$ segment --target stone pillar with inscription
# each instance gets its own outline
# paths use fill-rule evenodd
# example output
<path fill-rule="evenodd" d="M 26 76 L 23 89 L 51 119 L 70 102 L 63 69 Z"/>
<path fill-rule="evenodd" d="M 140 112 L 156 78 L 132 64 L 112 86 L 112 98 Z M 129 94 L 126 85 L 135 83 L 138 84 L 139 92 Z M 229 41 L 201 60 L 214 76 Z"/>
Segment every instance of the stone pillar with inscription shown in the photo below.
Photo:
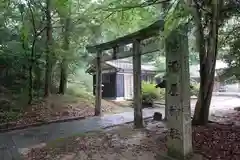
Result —
<path fill-rule="evenodd" d="M 167 104 L 166 105 L 168 109 L 168 119 L 167 123 L 168 131 L 167 139 L 168 157 L 179 159 L 186 159 L 190 156 L 192 156 L 192 135 L 191 122 L 190 99 L 190 86 L 189 63 L 188 38 L 187 35 L 187 25 L 181 26 L 170 34 L 166 40 L 168 44 L 166 48 L 167 53 L 166 58 L 167 67 L 166 80 Z"/>

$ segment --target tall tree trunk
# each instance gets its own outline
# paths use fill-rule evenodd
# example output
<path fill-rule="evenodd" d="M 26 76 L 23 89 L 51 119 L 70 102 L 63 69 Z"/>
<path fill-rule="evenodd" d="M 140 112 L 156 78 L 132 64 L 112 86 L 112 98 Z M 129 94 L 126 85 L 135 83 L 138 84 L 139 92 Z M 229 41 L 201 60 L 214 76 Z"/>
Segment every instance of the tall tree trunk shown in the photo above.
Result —
<path fill-rule="evenodd" d="M 61 67 L 60 70 L 61 68 L 60 75 L 61 73 L 60 77 L 59 92 L 59 94 L 65 94 L 66 89 L 67 85 L 67 66 L 66 59 L 64 58 L 61 63 Z"/>
<path fill-rule="evenodd" d="M 202 32 L 198 40 L 200 40 L 201 41 L 199 45 L 200 49 L 199 51 L 200 61 L 200 91 L 196 105 L 193 119 L 192 123 L 196 125 L 204 125 L 208 123 L 209 112 L 212 94 L 213 88 L 214 83 L 215 69 L 217 54 L 218 33 L 220 6 L 222 2 L 221 0 L 212 0 L 212 1 L 211 7 L 212 15 L 208 29 L 209 30 L 207 46 L 204 42 L 202 38 L 203 38 L 203 30 L 200 32 Z M 205 44 L 205 47 L 202 46 Z M 206 47 L 206 50 L 202 50 L 205 49 Z"/>
<path fill-rule="evenodd" d="M 52 43 L 52 32 L 51 15 L 51 0 L 46 0 L 46 18 L 47 22 L 46 31 L 46 38 L 47 36 L 46 43 L 46 64 L 45 77 L 45 81 L 44 96 L 47 97 L 49 96 L 50 92 L 51 83 L 52 67 L 52 53 L 51 49 Z"/>
<path fill-rule="evenodd" d="M 33 95 L 33 73 L 34 57 L 35 47 L 36 39 L 34 34 L 34 38 L 32 44 L 31 53 L 29 65 L 29 87 L 28 85 L 29 89 L 28 87 L 29 93 L 29 97 L 28 104 L 31 104 L 32 103 Z"/>
<path fill-rule="evenodd" d="M 32 103 L 33 95 L 33 81 L 32 68 L 33 70 L 32 56 L 30 57 L 29 72 L 28 70 L 29 74 L 29 80 L 28 93 L 29 97 L 28 95 L 28 104 L 31 104 Z"/>
<path fill-rule="evenodd" d="M 40 96 L 40 92 L 42 83 L 42 71 L 39 63 L 37 62 L 36 61 L 36 66 L 34 67 L 34 71 L 36 78 L 35 76 L 34 84 L 34 88 L 35 88 L 37 92 L 37 96 L 39 97 Z"/>
<path fill-rule="evenodd" d="M 31 104 L 32 103 L 33 95 L 33 76 L 32 74 L 34 53 L 35 39 L 34 39 L 32 44 L 32 48 L 31 53 L 28 64 L 28 74 L 29 78 L 28 85 L 28 104 Z M 27 55 L 27 46 L 26 37 L 25 39 L 23 34 L 22 37 L 22 47 L 25 52 L 25 55 Z M 22 27 L 23 29 L 25 24 L 24 22 L 24 18 L 23 11 L 24 13 L 24 8 L 21 4 L 20 9 L 22 21 Z"/>
<path fill-rule="evenodd" d="M 66 57 L 69 50 L 70 36 L 69 31 L 70 33 L 70 16 L 65 19 L 64 34 L 64 42 L 63 47 L 66 53 L 66 54 L 63 55 L 63 58 L 61 64 L 61 68 L 60 75 L 61 73 L 60 79 L 59 92 L 60 94 L 64 94 L 67 86 L 67 72 L 68 66 Z"/>

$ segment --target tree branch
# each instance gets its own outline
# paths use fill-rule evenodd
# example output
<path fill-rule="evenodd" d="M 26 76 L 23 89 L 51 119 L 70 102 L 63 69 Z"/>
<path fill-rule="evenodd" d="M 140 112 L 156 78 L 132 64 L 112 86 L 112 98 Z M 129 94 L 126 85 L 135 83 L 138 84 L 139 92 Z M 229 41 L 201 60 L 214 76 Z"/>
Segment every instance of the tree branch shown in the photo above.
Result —
<path fill-rule="evenodd" d="M 46 26 L 44 27 L 39 31 L 37 32 L 35 36 L 36 36 L 36 38 L 42 34 L 42 33 L 47 27 Z"/>
<path fill-rule="evenodd" d="M 129 5 L 129 6 L 127 5 L 114 7 L 110 7 L 105 9 L 101 9 L 101 10 L 106 11 L 115 11 L 113 12 L 124 11 L 129 10 L 137 8 L 142 8 L 154 5 L 163 3 L 170 2 L 170 0 L 149 0 L 149 1 L 134 5 Z"/>
<path fill-rule="evenodd" d="M 34 35 L 36 35 L 37 31 L 36 27 L 35 20 L 33 13 L 33 11 L 31 7 L 30 1 L 27 1 L 27 4 L 31 14 L 32 24 L 34 32 Z"/>

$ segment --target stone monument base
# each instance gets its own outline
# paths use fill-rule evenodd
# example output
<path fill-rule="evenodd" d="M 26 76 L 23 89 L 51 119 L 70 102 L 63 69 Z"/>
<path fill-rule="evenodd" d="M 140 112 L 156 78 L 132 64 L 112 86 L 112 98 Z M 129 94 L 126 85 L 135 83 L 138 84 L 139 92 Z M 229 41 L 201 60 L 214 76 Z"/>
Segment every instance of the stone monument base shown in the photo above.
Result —
<path fill-rule="evenodd" d="M 202 155 L 197 154 L 193 154 L 191 157 L 178 159 L 177 158 L 173 158 L 168 155 L 166 155 L 168 154 L 164 152 L 159 154 L 158 153 L 156 160 L 203 160 L 203 159 Z"/>

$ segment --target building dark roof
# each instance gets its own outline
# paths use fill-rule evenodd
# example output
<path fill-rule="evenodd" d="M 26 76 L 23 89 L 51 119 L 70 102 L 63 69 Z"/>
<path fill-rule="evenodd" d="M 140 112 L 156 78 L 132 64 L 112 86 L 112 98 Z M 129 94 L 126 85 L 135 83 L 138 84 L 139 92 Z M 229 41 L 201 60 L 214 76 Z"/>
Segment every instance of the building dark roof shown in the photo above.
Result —
<path fill-rule="evenodd" d="M 108 69 L 113 68 L 117 70 L 119 69 L 128 70 L 132 70 L 133 68 L 133 66 L 131 58 L 127 58 L 123 59 L 120 59 L 108 61 L 104 62 L 103 66 L 103 70 L 104 70 Z M 151 71 L 155 72 L 158 71 L 158 67 L 157 69 L 154 65 L 150 64 L 142 64 L 141 66 L 141 70 L 146 71 Z M 91 72 L 95 72 L 94 69 L 95 71 L 95 66 L 93 63 L 87 70 L 86 72 L 91 73 Z"/>

